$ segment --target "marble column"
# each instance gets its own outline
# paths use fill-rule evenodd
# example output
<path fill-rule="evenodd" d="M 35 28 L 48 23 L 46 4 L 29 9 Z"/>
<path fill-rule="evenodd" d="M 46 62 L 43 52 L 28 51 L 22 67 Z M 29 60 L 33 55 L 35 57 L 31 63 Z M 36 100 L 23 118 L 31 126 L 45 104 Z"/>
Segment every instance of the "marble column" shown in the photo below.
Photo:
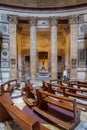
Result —
<path fill-rule="evenodd" d="M 78 16 L 71 16 L 70 19 L 70 79 L 75 80 L 77 79 L 77 69 L 78 55 L 77 50 L 78 52 Z"/>
<path fill-rule="evenodd" d="M 66 70 L 69 69 L 70 65 L 70 37 L 69 33 L 66 32 L 65 37 L 65 44 L 66 42 L 65 49 L 65 68 Z"/>
<path fill-rule="evenodd" d="M 21 43 L 21 35 L 20 30 L 16 30 L 19 31 L 17 33 L 17 37 L 18 49 L 18 79 L 23 80 L 21 79 L 22 75 L 22 56 L 21 58 L 22 54 L 22 51 L 21 53 L 22 48 Z"/>
<path fill-rule="evenodd" d="M 57 79 L 57 21 L 56 17 L 52 17 L 51 20 L 51 79 Z"/>
<path fill-rule="evenodd" d="M 36 18 L 32 17 L 31 16 L 30 23 L 30 75 L 31 79 L 36 79 L 36 62 L 37 64 L 36 55 L 36 22 L 37 24 Z"/>
<path fill-rule="evenodd" d="M 10 40 L 10 78 L 12 79 L 17 78 L 17 40 L 16 37 L 17 39 L 16 34 L 16 30 L 17 20 L 17 16 L 13 15 L 9 15 L 8 18 L 9 22 L 9 26 Z"/>

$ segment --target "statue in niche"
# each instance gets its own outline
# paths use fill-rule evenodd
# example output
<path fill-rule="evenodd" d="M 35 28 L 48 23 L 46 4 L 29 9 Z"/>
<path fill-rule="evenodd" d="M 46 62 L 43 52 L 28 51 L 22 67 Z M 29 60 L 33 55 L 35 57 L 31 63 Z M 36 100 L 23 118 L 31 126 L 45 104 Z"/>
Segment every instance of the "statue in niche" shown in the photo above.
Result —
<path fill-rule="evenodd" d="M 42 66 L 41 71 L 46 71 L 44 64 L 45 64 L 45 59 L 43 59 L 42 62 Z"/>
<path fill-rule="evenodd" d="M 41 60 L 41 64 L 42 66 L 40 71 L 46 71 L 45 65 L 45 61 L 48 57 L 48 52 L 39 52 L 39 59 Z"/>

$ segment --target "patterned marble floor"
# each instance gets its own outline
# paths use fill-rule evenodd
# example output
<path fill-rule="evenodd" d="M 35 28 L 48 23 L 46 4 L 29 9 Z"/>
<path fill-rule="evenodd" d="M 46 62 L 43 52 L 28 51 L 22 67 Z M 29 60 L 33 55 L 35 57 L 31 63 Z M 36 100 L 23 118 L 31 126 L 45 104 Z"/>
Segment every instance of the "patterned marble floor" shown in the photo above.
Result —
<path fill-rule="evenodd" d="M 10 121 L 1 122 L 0 125 L 0 130 L 25 130 L 19 126 L 14 120 L 10 120 Z M 17 98 L 12 98 L 13 101 L 15 105 L 17 105 L 21 110 L 25 107 L 23 106 L 27 106 L 26 105 L 23 100 L 21 96 L 19 95 L 21 95 L 21 91 L 19 90 L 14 90 L 14 91 L 11 96 L 13 97 L 18 96 Z M 74 129 L 77 130 L 87 130 L 87 112 L 82 111 L 81 113 L 80 120 L 81 118 L 81 123 Z M 40 82 L 31 82 L 35 85 L 33 86 L 38 88 L 39 87 L 41 87 L 42 83 Z M 49 124 L 48 126 L 50 130 L 63 130 L 58 128 L 57 128 Z M 24 83 L 21 83 L 21 85 L 20 90 L 24 85 Z"/>

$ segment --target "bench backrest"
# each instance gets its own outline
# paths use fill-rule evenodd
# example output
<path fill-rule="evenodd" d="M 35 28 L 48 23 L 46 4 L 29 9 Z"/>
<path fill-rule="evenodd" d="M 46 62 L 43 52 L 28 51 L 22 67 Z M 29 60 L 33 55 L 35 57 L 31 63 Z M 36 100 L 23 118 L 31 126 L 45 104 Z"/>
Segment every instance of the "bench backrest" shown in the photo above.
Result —
<path fill-rule="evenodd" d="M 35 98 L 34 94 L 32 93 L 33 87 L 32 88 L 31 84 L 26 84 L 25 89 L 26 87 L 26 96 L 29 98 Z"/>
<path fill-rule="evenodd" d="M 43 100 L 49 97 L 50 99 L 50 96 L 52 100 L 53 98 L 54 102 L 55 102 L 57 98 L 57 102 L 58 100 L 61 101 L 61 105 L 62 103 L 64 104 L 58 107 L 60 107 L 67 110 L 72 111 L 74 116 L 74 120 L 76 117 L 76 108 L 77 110 L 76 105 L 76 100 L 74 99 L 62 96 L 54 95 L 56 94 L 49 93 L 46 91 L 41 90 L 37 90 L 37 94 L 38 104 L 39 108 L 41 103 L 43 107 L 45 107 L 43 101 Z M 50 102 L 51 104 L 51 99 Z M 65 107 L 64 105 L 65 103 Z M 45 100 L 45 101 L 46 101 L 47 100 Z M 58 103 L 57 104 L 58 106 Z M 43 108 L 42 107 L 42 109 L 43 109 Z"/>
<path fill-rule="evenodd" d="M 69 86 L 59 86 L 59 85 L 56 85 L 51 83 L 51 84 L 50 83 L 47 83 L 45 82 L 44 84 L 45 84 L 45 87 L 47 87 L 48 88 L 48 92 L 50 92 L 50 93 L 55 93 L 56 92 L 62 93 L 64 96 L 69 96 L 69 95 L 74 97 L 77 97 L 77 98 L 83 98 L 83 99 L 87 99 L 87 96 L 86 95 L 82 95 L 82 92 L 86 92 L 87 93 L 87 90 L 86 89 L 74 88 L 73 87 L 69 87 Z M 52 86 L 55 86 L 57 89 L 53 89 Z M 80 92 L 80 93 L 77 93 L 77 92 Z M 67 90 L 69 91 L 67 92 Z M 61 91 L 60 91 L 61 90 Z M 81 94 L 80 94 L 81 93 Z"/>
<path fill-rule="evenodd" d="M 17 79 L 14 79 L 12 80 L 7 81 L 10 83 L 8 84 L 13 86 L 14 84 L 17 88 L 18 87 L 20 86 L 20 82 L 19 84 Z"/>
<path fill-rule="evenodd" d="M 1 91 L 2 93 L 8 91 L 12 90 L 12 88 L 13 90 L 15 86 L 17 89 L 20 85 L 20 83 L 18 83 L 17 79 L 13 79 L 15 80 L 10 80 L 2 84 L 1 85 Z"/>

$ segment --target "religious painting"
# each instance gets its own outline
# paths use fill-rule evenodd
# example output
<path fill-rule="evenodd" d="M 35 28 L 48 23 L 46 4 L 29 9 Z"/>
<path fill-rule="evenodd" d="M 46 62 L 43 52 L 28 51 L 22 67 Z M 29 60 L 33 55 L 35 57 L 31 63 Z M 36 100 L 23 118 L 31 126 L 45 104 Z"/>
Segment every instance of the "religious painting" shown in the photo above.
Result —
<path fill-rule="evenodd" d="M 84 67 L 86 66 L 86 62 L 79 62 L 79 67 L 83 68 Z"/>
<path fill-rule="evenodd" d="M 78 52 L 79 57 L 79 61 L 85 61 L 86 59 L 86 50 L 84 49 L 79 49 L 79 54 Z"/>

